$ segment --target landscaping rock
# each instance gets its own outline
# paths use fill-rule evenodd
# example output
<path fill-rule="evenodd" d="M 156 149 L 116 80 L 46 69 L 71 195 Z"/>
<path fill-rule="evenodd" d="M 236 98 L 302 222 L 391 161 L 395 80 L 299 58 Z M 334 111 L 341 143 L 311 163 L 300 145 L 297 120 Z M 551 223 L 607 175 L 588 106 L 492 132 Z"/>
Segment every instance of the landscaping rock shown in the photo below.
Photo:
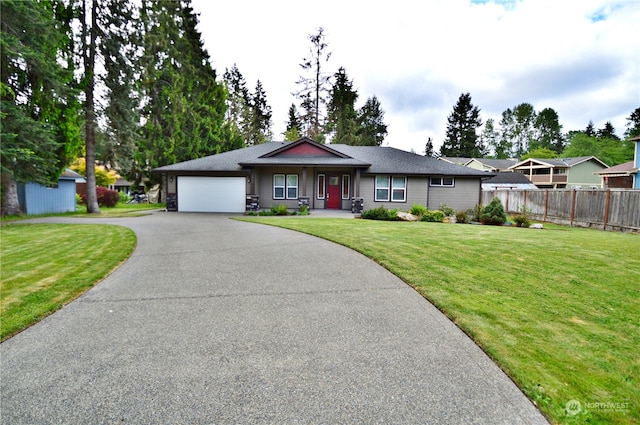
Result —
<path fill-rule="evenodd" d="M 531 225 L 530 224 L 529 228 L 534 229 L 543 229 L 543 224 L 539 223 L 536 223 Z"/>
<path fill-rule="evenodd" d="M 419 219 L 418 217 L 412 214 L 405 212 L 398 212 L 397 214 L 397 218 L 402 221 L 418 221 Z"/>

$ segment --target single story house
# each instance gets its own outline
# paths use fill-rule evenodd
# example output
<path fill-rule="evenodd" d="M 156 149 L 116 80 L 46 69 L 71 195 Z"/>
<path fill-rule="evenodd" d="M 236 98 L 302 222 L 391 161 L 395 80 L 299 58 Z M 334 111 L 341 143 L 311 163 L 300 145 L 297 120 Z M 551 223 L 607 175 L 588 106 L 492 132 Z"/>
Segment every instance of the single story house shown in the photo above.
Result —
<path fill-rule="evenodd" d="M 558 189 L 562 188 L 573 189 L 578 189 L 601 188 L 601 178 L 593 174 L 608 167 L 606 164 L 594 156 L 585 156 L 572 158 L 552 159 L 530 158 L 519 162 L 510 167 L 509 170 L 522 173 L 534 184 L 539 188 L 549 188 Z"/>
<path fill-rule="evenodd" d="M 502 159 L 480 158 L 473 158 L 463 164 L 468 167 L 484 171 L 497 172 L 501 172 L 506 171 L 512 166 L 519 162 L 515 159 Z"/>
<path fill-rule="evenodd" d="M 621 164 L 595 172 L 602 180 L 602 188 L 633 188 L 634 186 L 638 170 L 634 165 L 634 161 L 631 161 Z"/>
<path fill-rule="evenodd" d="M 307 204 L 310 209 L 337 209 L 358 212 L 380 206 L 408 211 L 413 204 L 420 204 L 434 210 L 444 203 L 455 209 L 470 209 L 480 202 L 482 179 L 490 178 L 493 174 L 451 164 L 390 147 L 354 146 L 335 144 L 321 144 L 307 137 L 293 142 L 271 142 L 157 168 L 152 171 L 162 174 L 168 211 L 215 212 L 243 212 L 249 209 L 267 209 L 274 206 L 285 205 L 290 209 L 296 209 L 302 204 Z"/>
<path fill-rule="evenodd" d="M 18 195 L 18 199 L 22 212 L 28 215 L 74 212 L 76 208 L 76 182 L 81 183 L 86 181 L 83 176 L 67 168 L 59 177 L 57 184 L 46 186 L 34 182 L 22 183 L 18 183 L 17 187 Z"/>
<path fill-rule="evenodd" d="M 482 182 L 482 188 L 484 191 L 503 190 L 533 190 L 539 188 L 531 182 L 524 174 L 516 172 L 510 172 L 506 171 L 504 172 L 499 172 L 494 176 Z"/>

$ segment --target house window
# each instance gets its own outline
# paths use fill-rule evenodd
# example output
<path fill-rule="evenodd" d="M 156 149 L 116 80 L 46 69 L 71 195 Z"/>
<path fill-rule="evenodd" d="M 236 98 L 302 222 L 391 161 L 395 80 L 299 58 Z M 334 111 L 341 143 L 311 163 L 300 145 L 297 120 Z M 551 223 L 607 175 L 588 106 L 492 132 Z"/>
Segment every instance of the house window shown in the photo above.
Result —
<path fill-rule="evenodd" d="M 286 186 L 287 199 L 297 199 L 298 197 L 298 175 L 296 174 L 286 175 L 286 182 L 287 188 Z"/>
<path fill-rule="evenodd" d="M 273 198 L 276 199 L 285 199 L 285 175 L 277 174 L 275 175 L 274 176 L 274 185 Z"/>
<path fill-rule="evenodd" d="M 375 185 L 375 201 L 406 202 L 406 184 L 407 180 L 405 176 L 376 176 Z"/>
<path fill-rule="evenodd" d="M 454 178 L 450 177 L 431 177 L 430 180 L 430 186 L 445 187 L 453 187 L 454 185 Z"/>
<path fill-rule="evenodd" d="M 390 176 L 376 176 L 375 181 L 375 201 L 389 201 L 389 190 Z"/>
<path fill-rule="evenodd" d="M 323 174 L 319 174 L 318 176 L 317 195 L 317 199 L 324 199 L 325 197 L 325 175 Z"/>
<path fill-rule="evenodd" d="M 342 199 L 349 199 L 350 197 L 350 175 L 346 174 L 342 176 Z"/>
<path fill-rule="evenodd" d="M 286 175 L 282 174 L 274 174 L 273 199 L 298 199 L 298 174 L 290 174 Z"/>
<path fill-rule="evenodd" d="M 406 177 L 397 177 L 393 176 L 392 179 L 392 202 L 406 202 Z"/>

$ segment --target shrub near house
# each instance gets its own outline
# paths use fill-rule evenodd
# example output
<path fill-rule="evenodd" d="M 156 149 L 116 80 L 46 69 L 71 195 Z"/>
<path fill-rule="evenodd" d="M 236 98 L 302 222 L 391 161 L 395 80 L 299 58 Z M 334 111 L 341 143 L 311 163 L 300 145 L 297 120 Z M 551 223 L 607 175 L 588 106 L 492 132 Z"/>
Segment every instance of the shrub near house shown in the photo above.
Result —
<path fill-rule="evenodd" d="M 97 195 L 98 205 L 102 207 L 112 207 L 116 206 L 119 200 L 119 192 L 99 186 L 96 189 Z M 82 204 L 86 204 L 86 193 L 81 195 Z"/>

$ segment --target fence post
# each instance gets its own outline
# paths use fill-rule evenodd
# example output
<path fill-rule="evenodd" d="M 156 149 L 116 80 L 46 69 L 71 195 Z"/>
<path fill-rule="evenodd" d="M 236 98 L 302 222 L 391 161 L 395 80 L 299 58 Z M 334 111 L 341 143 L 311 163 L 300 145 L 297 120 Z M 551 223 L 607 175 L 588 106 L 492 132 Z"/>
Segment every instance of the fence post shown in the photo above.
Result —
<path fill-rule="evenodd" d="M 609 216 L 610 200 L 611 194 L 611 190 L 607 189 L 604 212 L 603 226 L 603 230 L 606 230 L 607 225 Z"/>
<path fill-rule="evenodd" d="M 570 226 L 573 226 L 574 217 L 575 213 L 575 208 L 577 191 L 578 190 L 574 189 L 572 191 L 572 202 L 571 211 L 570 222 Z"/>
<path fill-rule="evenodd" d="M 546 222 L 546 219 L 548 211 L 548 199 L 549 191 L 547 188 L 545 191 L 545 199 L 544 210 L 543 221 Z"/>

